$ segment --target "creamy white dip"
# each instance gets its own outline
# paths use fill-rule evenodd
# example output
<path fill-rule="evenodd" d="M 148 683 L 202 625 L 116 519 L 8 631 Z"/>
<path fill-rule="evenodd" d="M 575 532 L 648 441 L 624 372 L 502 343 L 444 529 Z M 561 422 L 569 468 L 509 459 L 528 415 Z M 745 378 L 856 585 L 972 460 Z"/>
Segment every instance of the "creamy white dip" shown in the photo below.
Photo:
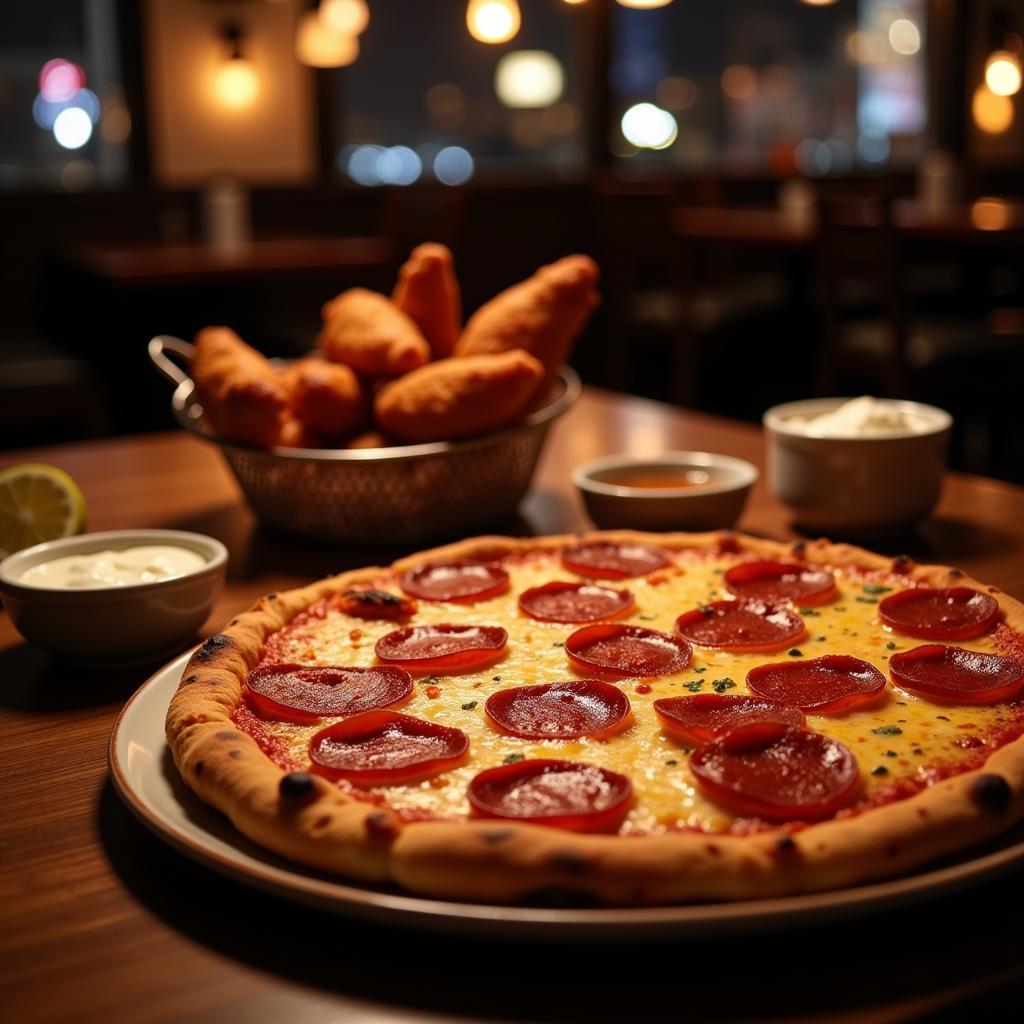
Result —
<path fill-rule="evenodd" d="M 134 547 L 119 551 L 108 550 L 89 554 L 66 556 L 33 566 L 22 574 L 18 581 L 26 585 L 58 589 L 89 589 L 112 588 L 155 582 L 184 575 L 202 568 L 207 563 L 203 557 L 189 549 L 167 545 L 150 545 Z"/>
<path fill-rule="evenodd" d="M 862 438 L 920 434 L 928 430 L 934 425 L 924 417 L 903 411 L 896 404 L 867 396 L 863 396 L 844 403 L 832 411 L 814 416 L 795 416 L 788 419 L 789 424 L 801 428 L 808 436 L 826 438 Z"/>

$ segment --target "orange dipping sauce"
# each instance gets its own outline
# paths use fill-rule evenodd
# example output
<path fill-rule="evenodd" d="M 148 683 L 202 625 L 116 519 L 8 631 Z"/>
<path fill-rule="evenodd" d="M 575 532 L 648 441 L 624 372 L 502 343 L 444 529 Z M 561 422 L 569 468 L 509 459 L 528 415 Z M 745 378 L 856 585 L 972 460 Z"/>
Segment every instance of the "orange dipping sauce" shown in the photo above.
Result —
<path fill-rule="evenodd" d="M 602 481 L 608 485 L 644 489 L 680 489 L 706 486 L 710 481 L 709 474 L 701 470 L 680 470 L 667 472 L 645 469 L 627 469 L 613 473 L 603 474 Z"/>

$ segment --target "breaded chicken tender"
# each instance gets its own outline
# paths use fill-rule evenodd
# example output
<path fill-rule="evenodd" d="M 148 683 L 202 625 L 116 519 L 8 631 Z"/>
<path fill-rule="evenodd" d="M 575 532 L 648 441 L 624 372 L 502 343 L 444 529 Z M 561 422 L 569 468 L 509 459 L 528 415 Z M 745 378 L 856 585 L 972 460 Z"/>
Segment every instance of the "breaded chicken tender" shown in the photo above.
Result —
<path fill-rule="evenodd" d="M 330 360 L 346 364 L 353 369 L 368 376 L 397 376 L 424 365 L 430 359 L 430 348 L 415 323 L 386 296 L 359 287 L 342 293 L 323 307 L 324 325 L 317 344 Z"/>
<path fill-rule="evenodd" d="M 392 296 L 395 305 L 416 323 L 429 345 L 434 359 L 444 358 L 452 353 L 461 329 L 461 294 L 455 274 L 451 251 L 445 246 L 438 243 L 425 243 L 416 247 L 400 270 L 398 280 Z"/>
<path fill-rule="evenodd" d="M 266 448 L 276 444 L 289 409 L 287 391 L 267 359 L 240 339 L 235 332 L 225 327 L 206 327 L 194 338 L 195 352 L 191 366 L 191 375 L 205 415 L 217 436 L 225 440 Z"/>
<path fill-rule="evenodd" d="M 326 438 L 338 439 L 361 428 L 368 416 L 368 403 L 358 376 L 347 366 L 314 357 L 307 357 L 294 362 L 281 372 L 281 379 L 287 389 L 295 417 L 313 432 Z"/>
<path fill-rule="evenodd" d="M 274 447 L 315 449 L 327 447 L 327 443 L 325 439 L 313 431 L 290 411 L 284 421 L 277 439 L 274 443 Z"/>
<path fill-rule="evenodd" d="M 567 361 L 573 343 L 600 299 L 595 287 L 599 272 L 595 262 L 586 255 L 572 255 L 540 268 L 533 276 L 499 294 L 479 308 L 469 320 L 453 351 L 456 356 L 502 352 L 517 348 L 523 348 L 542 362 L 549 376 Z"/>
<path fill-rule="evenodd" d="M 544 374 L 544 368 L 538 360 L 521 349 L 492 355 L 474 355 L 459 359 L 446 359 L 425 366 L 389 383 L 378 394 L 375 403 L 376 420 L 382 430 L 407 443 L 453 440 L 484 434 L 511 424 L 522 415 Z"/>

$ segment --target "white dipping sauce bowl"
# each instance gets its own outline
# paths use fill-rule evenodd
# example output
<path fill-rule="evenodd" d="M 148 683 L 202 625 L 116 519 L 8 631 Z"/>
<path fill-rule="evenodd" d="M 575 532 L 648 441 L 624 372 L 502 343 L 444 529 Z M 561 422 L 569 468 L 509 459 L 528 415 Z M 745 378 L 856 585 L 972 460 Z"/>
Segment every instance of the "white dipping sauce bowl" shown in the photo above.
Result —
<path fill-rule="evenodd" d="M 915 432 L 846 438 L 808 436 L 803 421 L 833 411 L 850 399 L 824 398 L 787 403 L 770 408 L 762 417 L 766 433 L 769 483 L 774 496 L 793 511 L 795 524 L 808 531 L 867 538 L 895 536 L 927 517 L 940 497 L 953 419 L 947 411 L 911 401 L 885 400 L 886 404 L 914 419 L 924 428 Z"/>
<path fill-rule="evenodd" d="M 13 624 L 29 642 L 62 660 L 86 666 L 139 663 L 175 653 L 186 645 L 206 620 L 223 585 L 229 555 L 223 544 L 209 536 L 188 532 L 158 529 L 140 529 L 92 533 L 39 544 L 15 553 L 0 562 L 0 590 Z M 70 589 L 23 584 L 19 579 L 29 568 L 59 558 L 146 545 L 172 545 L 193 551 L 203 559 L 204 566 L 186 574 L 162 580 L 117 587 Z"/>
<path fill-rule="evenodd" d="M 733 527 L 740 515 L 750 492 L 759 475 L 756 466 L 740 459 L 708 452 L 674 451 L 647 458 L 623 454 L 603 457 L 581 464 L 573 472 L 573 482 L 580 492 L 589 516 L 600 529 L 625 528 L 658 531 L 687 530 L 708 530 Z M 644 488 L 613 483 L 614 477 L 628 471 L 655 475 L 692 471 L 707 474 L 707 482 L 697 486 L 673 488 Z"/>

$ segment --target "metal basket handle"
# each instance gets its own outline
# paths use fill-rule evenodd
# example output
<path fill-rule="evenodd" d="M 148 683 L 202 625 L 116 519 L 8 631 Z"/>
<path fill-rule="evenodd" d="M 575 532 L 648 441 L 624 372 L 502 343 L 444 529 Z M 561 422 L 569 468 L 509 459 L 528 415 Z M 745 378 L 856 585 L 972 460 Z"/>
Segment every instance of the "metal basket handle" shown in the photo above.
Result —
<path fill-rule="evenodd" d="M 167 353 L 172 353 L 187 364 L 191 363 L 195 353 L 195 347 L 191 344 L 173 336 L 161 335 L 151 339 L 148 344 L 148 354 L 151 361 L 167 380 L 176 386 L 192 379 Z"/>

